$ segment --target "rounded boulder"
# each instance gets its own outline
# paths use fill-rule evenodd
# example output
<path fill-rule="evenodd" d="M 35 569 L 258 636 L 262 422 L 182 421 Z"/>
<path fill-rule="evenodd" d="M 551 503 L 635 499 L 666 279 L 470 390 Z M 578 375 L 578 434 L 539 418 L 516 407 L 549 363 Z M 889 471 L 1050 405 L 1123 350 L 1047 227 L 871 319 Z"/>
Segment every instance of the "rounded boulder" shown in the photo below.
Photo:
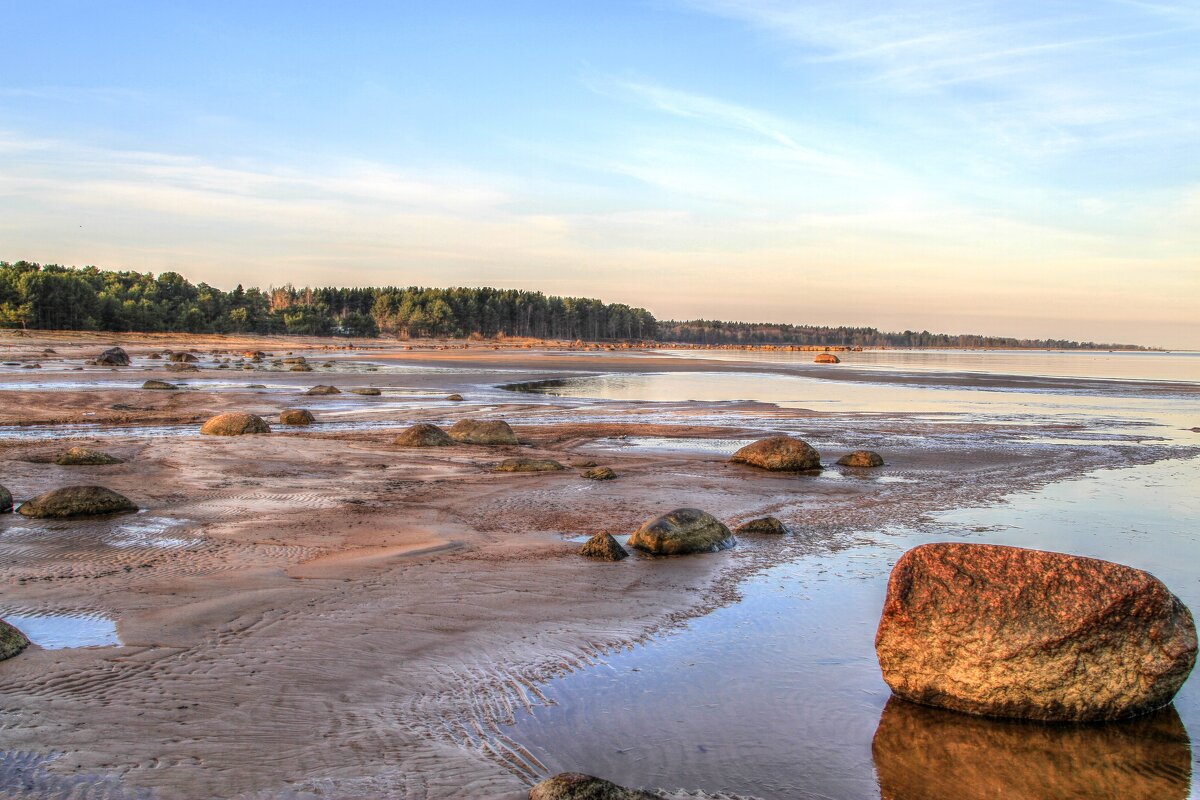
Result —
<path fill-rule="evenodd" d="M 120 494 L 101 486 L 69 486 L 48 491 L 24 503 L 18 508 L 18 512 L 24 516 L 36 518 L 64 518 L 86 516 L 97 516 L 138 511 L 138 507 L 132 501 Z"/>
<path fill-rule="evenodd" d="M 267 422 L 257 415 L 237 412 L 231 412 L 218 415 L 205 422 L 200 431 L 204 435 L 229 436 L 270 433 L 271 429 Z"/>
<path fill-rule="evenodd" d="M 486 420 L 464 419 L 455 423 L 448 431 L 449 436 L 456 441 L 467 444 L 490 445 L 518 445 L 517 437 L 509 425 L 501 420 Z"/>
<path fill-rule="evenodd" d="M 295 426 L 305 426 L 313 424 L 315 420 L 311 412 L 306 409 L 297 408 L 283 410 L 280 414 L 279 420 L 280 424 Z"/>
<path fill-rule="evenodd" d="M 858 468 L 872 468 L 879 467 L 884 465 L 884 461 L 881 455 L 876 452 L 868 450 L 857 450 L 841 457 L 837 462 L 839 465 Z"/>
<path fill-rule="evenodd" d="M 820 453 L 805 441 L 784 435 L 779 435 L 760 440 L 739 449 L 730 459 L 730 463 L 741 463 L 772 471 L 808 471 L 821 469 Z"/>
<path fill-rule="evenodd" d="M 529 790 L 529 800 L 657 800 L 658 796 L 644 791 L 629 789 L 599 778 L 579 773 L 560 773 L 537 784 Z"/>
<path fill-rule="evenodd" d="M 655 555 L 677 555 L 706 552 L 714 552 L 732 547 L 736 542 L 734 535 L 724 524 L 708 513 L 695 508 L 681 508 L 649 520 L 630 536 L 627 545 Z"/>
<path fill-rule="evenodd" d="M 0 619 L 0 660 L 8 659 L 18 654 L 26 648 L 30 643 L 29 639 L 16 627 Z"/>
<path fill-rule="evenodd" d="M 410 427 L 397 436 L 393 443 L 398 446 L 407 447 L 426 447 L 449 446 L 455 443 L 446 432 L 437 426 L 429 423 L 420 423 Z"/>

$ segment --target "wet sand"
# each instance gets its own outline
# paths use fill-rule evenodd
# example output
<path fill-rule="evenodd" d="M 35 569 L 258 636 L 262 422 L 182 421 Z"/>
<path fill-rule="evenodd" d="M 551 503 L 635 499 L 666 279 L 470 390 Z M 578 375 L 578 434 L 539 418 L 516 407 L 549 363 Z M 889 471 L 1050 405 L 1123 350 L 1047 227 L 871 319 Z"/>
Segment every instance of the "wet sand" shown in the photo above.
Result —
<path fill-rule="evenodd" d="M 59 485 L 97 482 L 128 495 L 145 510 L 137 515 L 68 523 L 0 517 L 0 580 L 5 614 L 100 614 L 115 621 L 121 646 L 56 649 L 34 648 L 0 665 L 0 785 L 20 796 L 65 796 L 87 789 L 95 797 L 282 797 L 519 798 L 545 767 L 505 735 L 501 723 L 540 698 L 538 683 L 737 599 L 739 580 L 797 553 L 841 548 L 889 525 L 913 525 L 931 512 L 979 502 L 1101 467 L 1150 462 L 1166 454 L 1156 445 L 1115 440 L 1050 446 L 1030 437 L 1060 433 L 1053 427 L 945 423 L 904 415 L 838 415 L 752 404 L 585 403 L 501 392 L 497 384 L 601 372 L 699 368 L 656 354 L 501 351 L 336 351 L 319 342 L 286 342 L 289 351 L 336 366 L 307 373 L 214 369 L 207 356 L 201 373 L 167 373 L 143 356 L 166 346 L 284 351 L 280 341 L 124 337 L 136 365 L 115 370 L 77 367 L 116 339 L 51 337 L 4 338 L 4 360 L 40 362 L 41 370 L 10 369 L 0 376 L 0 423 L 18 435 L 0 439 L 1 480 L 19 501 Z M 615 564 L 587 562 L 568 539 L 600 530 L 626 534 L 650 516 L 681 506 L 699 506 L 732 524 L 772 513 L 800 532 L 783 547 L 754 541 L 724 553 L 676 559 L 631 558 Z M 777 427 L 803 435 L 824 451 L 826 464 L 863 441 L 887 451 L 889 483 L 834 468 L 819 476 L 776 476 L 729 464 L 713 451 L 621 447 L 622 437 L 709 440 L 753 438 Z M 408 423 L 502 416 L 514 424 L 521 446 L 397 449 L 390 441 Z M 513 455 L 608 464 L 622 477 L 612 482 L 587 482 L 573 469 L 551 474 L 493 474 L 490 465 Z M 221 438 L 197 436 L 199 421 L 227 409 L 261 413 L 274 425 L 271 436 Z M 107 467 L 58 467 L 53 455 L 81 442 L 127 459 Z M 382 397 L 300 395 L 317 383 L 384 388 Z M 275 425 L 280 409 L 311 408 L 319 423 L 305 430 Z M 189 382 L 184 392 L 152 392 L 136 388 L 146 378 Z M 29 425 L 52 426 L 38 435 L 19 435 Z"/>

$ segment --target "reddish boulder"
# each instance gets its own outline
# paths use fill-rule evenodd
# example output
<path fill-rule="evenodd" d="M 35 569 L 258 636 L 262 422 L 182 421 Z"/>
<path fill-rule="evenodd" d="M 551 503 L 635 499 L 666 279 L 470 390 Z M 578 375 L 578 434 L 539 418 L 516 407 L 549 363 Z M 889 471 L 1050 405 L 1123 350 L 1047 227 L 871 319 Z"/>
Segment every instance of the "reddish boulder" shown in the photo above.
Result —
<path fill-rule="evenodd" d="M 819 452 L 805 441 L 782 435 L 759 440 L 738 450 L 730 459 L 730 463 L 743 463 L 773 471 L 807 471 L 821 468 Z"/>

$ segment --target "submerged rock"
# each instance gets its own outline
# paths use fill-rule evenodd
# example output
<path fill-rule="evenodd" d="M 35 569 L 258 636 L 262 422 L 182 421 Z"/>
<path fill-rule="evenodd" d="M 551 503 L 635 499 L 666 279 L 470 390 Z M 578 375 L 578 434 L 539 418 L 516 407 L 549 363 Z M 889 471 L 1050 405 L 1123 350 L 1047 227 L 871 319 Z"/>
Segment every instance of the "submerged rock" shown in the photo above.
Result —
<path fill-rule="evenodd" d="M 588 539 L 579 551 L 582 556 L 601 560 L 616 561 L 626 558 L 629 554 L 615 538 L 606 532 L 598 532 Z"/>
<path fill-rule="evenodd" d="M 466 419 L 457 421 L 448 431 L 451 438 L 461 443 L 485 445 L 517 445 L 518 441 L 515 434 L 507 423 L 501 420 L 487 420 Z"/>
<path fill-rule="evenodd" d="M 317 385 L 308 390 L 303 394 L 310 395 L 333 395 L 340 394 L 341 390 L 334 386 L 330 385 Z"/>
<path fill-rule="evenodd" d="M 940 542 L 908 550 L 892 570 L 875 646 L 884 679 L 899 698 L 979 715 L 1065 722 L 1112 720 L 1140 715 L 1169 703 L 1191 671 L 1197 654 L 1197 637 L 1191 612 L 1159 581 L 1147 572 L 1101 560 L 1006 546 Z"/>
<path fill-rule="evenodd" d="M 94 361 L 95 365 L 108 366 L 130 366 L 130 359 L 127 353 L 120 347 L 113 347 L 102 352 Z"/>
<path fill-rule="evenodd" d="M 517 458 L 508 458 L 492 467 L 492 472 L 537 472 L 560 471 L 564 469 L 563 465 L 555 460 L 547 459 Z"/>
<path fill-rule="evenodd" d="M 730 459 L 730 463 L 742 463 L 773 471 L 809 471 L 821 468 L 819 452 L 805 441 L 788 436 L 780 435 L 760 440 L 739 449 Z"/>
<path fill-rule="evenodd" d="M 124 460 L 110 455 L 101 451 L 97 451 L 79 446 L 71 448 L 57 457 L 54 463 L 61 466 L 83 466 L 110 465 L 124 463 Z"/>
<path fill-rule="evenodd" d="M 455 393 L 447 396 L 445 399 L 449 401 L 463 401 L 464 397 L 460 394 Z"/>
<path fill-rule="evenodd" d="M 13 509 L 13 498 L 11 492 L 5 487 L 0 485 L 0 513 L 10 513 Z"/>
<path fill-rule="evenodd" d="M 360 388 L 355 388 L 348 390 L 353 394 L 365 396 L 381 396 L 381 389 L 370 387 L 362 387 Z"/>
<path fill-rule="evenodd" d="M 814 363 L 831 364 L 835 364 L 840 363 L 840 359 L 835 355 L 831 353 L 821 353 L 814 358 Z"/>
<path fill-rule="evenodd" d="M 229 436 L 253 434 L 265 434 L 271 431 L 269 425 L 261 417 L 252 414 L 236 412 L 230 412 L 215 416 L 204 423 L 200 432 L 204 435 Z"/>
<path fill-rule="evenodd" d="M 596 466 L 582 472 L 581 476 L 590 480 L 611 480 L 616 478 L 617 474 L 610 468 L 606 466 Z"/>
<path fill-rule="evenodd" d="M 529 800 L 657 800 L 657 796 L 648 792 L 621 787 L 606 780 L 578 773 L 560 773 L 535 785 L 529 791 Z"/>
<path fill-rule="evenodd" d="M 393 443 L 398 446 L 409 447 L 420 447 L 449 446 L 455 443 L 446 432 L 437 426 L 429 423 L 419 423 L 407 429 L 397 436 Z"/>
<path fill-rule="evenodd" d="M 82 516 L 95 516 L 138 511 L 137 506 L 132 501 L 120 494 L 101 486 L 68 486 L 48 491 L 24 503 L 18 508 L 18 512 L 24 516 L 38 518 L 62 518 Z"/>
<path fill-rule="evenodd" d="M 279 418 L 280 424 L 296 426 L 305 426 L 313 424 L 315 420 L 311 412 L 306 409 L 295 408 L 297 409 L 287 409 L 282 411 Z"/>
<path fill-rule="evenodd" d="M 750 534 L 785 535 L 790 533 L 789 529 L 778 519 L 772 515 L 760 518 L 753 519 L 739 526 L 735 530 L 736 535 Z"/>
<path fill-rule="evenodd" d="M 840 458 L 837 462 L 838 465 L 860 468 L 873 468 L 883 466 L 884 462 L 883 458 L 876 452 L 868 450 L 856 450 Z"/>
<path fill-rule="evenodd" d="M 18 654 L 26 648 L 30 643 L 28 639 L 19 629 L 0 619 L 0 660 L 8 659 Z"/>
<path fill-rule="evenodd" d="M 178 389 L 179 387 L 171 383 L 152 379 L 144 382 L 141 388 L 144 390 L 152 390 L 173 391 Z"/>
<path fill-rule="evenodd" d="M 675 555 L 703 552 L 714 552 L 732 547 L 736 542 L 734 535 L 726 526 L 710 514 L 694 508 L 680 508 L 647 521 L 628 539 L 628 545 L 652 554 Z"/>

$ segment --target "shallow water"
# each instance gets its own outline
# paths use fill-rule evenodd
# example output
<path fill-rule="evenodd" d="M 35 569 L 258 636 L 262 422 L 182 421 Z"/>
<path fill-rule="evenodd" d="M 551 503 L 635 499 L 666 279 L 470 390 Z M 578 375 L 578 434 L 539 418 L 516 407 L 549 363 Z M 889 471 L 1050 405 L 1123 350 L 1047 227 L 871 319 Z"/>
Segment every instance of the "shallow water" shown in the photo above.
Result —
<path fill-rule="evenodd" d="M 56 649 L 120 645 L 114 620 L 99 614 L 5 613 L 0 610 L 0 617 L 23 632 L 31 642 L 45 649 Z"/>

